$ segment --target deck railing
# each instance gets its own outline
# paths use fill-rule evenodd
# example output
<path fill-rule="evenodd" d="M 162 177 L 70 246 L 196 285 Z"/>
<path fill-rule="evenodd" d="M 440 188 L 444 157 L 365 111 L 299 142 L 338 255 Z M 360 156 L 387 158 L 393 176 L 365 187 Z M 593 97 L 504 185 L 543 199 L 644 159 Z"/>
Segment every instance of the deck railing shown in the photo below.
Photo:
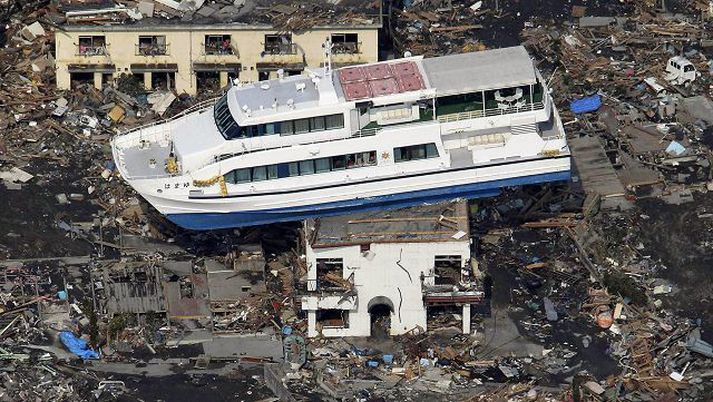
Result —
<path fill-rule="evenodd" d="M 458 121 L 478 118 L 495 116 L 525 112 L 530 111 L 540 110 L 544 109 L 544 102 L 535 102 L 518 107 L 488 109 L 484 110 L 479 110 L 448 114 L 438 116 L 438 121 L 441 123 L 446 123 Z"/>
<path fill-rule="evenodd" d="M 188 115 L 188 114 L 212 107 L 217 101 L 220 97 L 214 98 L 202 101 L 186 109 L 171 117 L 165 119 L 161 119 L 144 125 L 127 129 L 117 134 L 116 137 L 120 137 L 128 134 L 154 126 L 170 122 L 175 121 Z"/>

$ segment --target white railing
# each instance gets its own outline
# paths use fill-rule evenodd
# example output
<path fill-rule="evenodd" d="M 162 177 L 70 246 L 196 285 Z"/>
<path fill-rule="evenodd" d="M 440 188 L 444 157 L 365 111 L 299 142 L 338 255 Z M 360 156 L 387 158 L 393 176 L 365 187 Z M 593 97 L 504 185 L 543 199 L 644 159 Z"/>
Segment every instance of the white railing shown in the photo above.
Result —
<path fill-rule="evenodd" d="M 373 136 L 377 134 L 379 132 L 383 130 L 383 127 L 375 127 L 377 128 L 362 129 L 355 132 L 349 137 L 353 138 L 364 137 Z M 333 140 L 329 140 L 329 141 L 338 140 L 336 139 L 331 139 Z"/>
<path fill-rule="evenodd" d="M 482 110 L 478 110 L 458 113 L 446 114 L 438 117 L 438 121 L 441 123 L 446 123 L 479 118 L 518 113 L 530 111 L 540 110 L 544 109 L 544 102 L 535 102 L 520 107 L 500 108 Z"/>
<path fill-rule="evenodd" d="M 119 137 L 138 131 L 143 130 L 150 127 L 175 121 L 188 115 L 194 112 L 209 108 L 215 104 L 220 97 L 218 97 L 202 101 L 188 108 L 173 116 L 168 118 L 155 121 L 141 126 L 129 128 L 117 134 L 116 136 Z"/>

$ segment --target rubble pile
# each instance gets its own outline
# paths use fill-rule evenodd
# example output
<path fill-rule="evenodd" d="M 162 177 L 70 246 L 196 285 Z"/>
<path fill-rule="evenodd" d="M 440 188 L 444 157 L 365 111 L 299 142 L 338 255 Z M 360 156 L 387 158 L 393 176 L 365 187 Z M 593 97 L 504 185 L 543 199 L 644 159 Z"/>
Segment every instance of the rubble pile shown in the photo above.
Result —
<path fill-rule="evenodd" d="M 337 3 L 332 2 L 255 0 L 250 2 L 229 0 L 203 1 L 142 0 L 85 2 L 81 0 L 59 0 L 58 8 L 68 23 L 139 24 L 152 19 L 158 20 L 175 19 L 197 23 L 226 23 L 237 22 L 257 24 L 269 24 L 280 30 L 286 31 L 299 32 L 318 25 L 331 25 L 354 24 L 372 24 L 380 9 L 380 2 L 344 1 Z"/>
<path fill-rule="evenodd" d="M 711 40 L 708 22 L 701 24 L 693 14 L 650 14 L 643 11 L 635 17 L 611 18 L 581 17 L 574 28 L 539 27 L 523 31 L 524 42 L 538 58 L 551 67 L 552 75 L 551 85 L 555 94 L 567 94 L 567 99 L 560 98 L 561 110 L 572 109 L 562 114 L 570 131 L 580 137 L 598 137 L 606 154 L 611 160 L 629 197 L 662 196 L 670 202 L 678 203 L 691 201 L 690 191 L 705 190 L 711 177 L 709 137 L 711 118 Z M 572 102 L 592 94 L 601 99 L 602 105 L 597 114 L 577 113 Z"/>
<path fill-rule="evenodd" d="M 541 26 L 554 27 L 566 22 L 572 14 L 584 12 L 588 9 L 600 15 L 628 15 L 634 13 L 634 4 L 644 8 L 643 2 L 630 1 L 599 1 L 586 7 L 574 5 L 570 2 L 548 2 L 544 4 L 511 0 L 474 1 L 462 0 L 415 0 L 402 2 L 401 7 L 392 10 L 396 17 L 390 25 L 390 32 L 393 36 L 394 46 L 397 54 L 402 55 L 407 52 L 415 55 L 438 56 L 454 53 L 470 52 L 487 48 L 494 48 L 517 45 L 521 43 L 520 33 L 522 29 Z"/>
<path fill-rule="evenodd" d="M 124 393 L 134 393 L 147 372 L 163 378 L 180 372 L 186 385 L 201 386 L 218 376 L 237 376 L 243 366 L 261 367 L 272 391 L 287 400 L 302 399 L 472 400 L 552 401 L 575 400 L 703 400 L 713 394 L 713 331 L 709 272 L 713 227 L 711 152 L 713 145 L 713 33 L 705 2 L 677 1 L 665 13 L 656 2 L 618 1 L 589 7 L 568 4 L 538 14 L 507 11 L 514 2 L 458 1 L 412 1 L 393 11 L 394 48 L 399 54 L 439 55 L 477 50 L 498 44 L 492 27 L 500 25 L 518 34 L 540 65 L 555 96 L 568 132 L 576 169 L 572 183 L 507 191 L 499 197 L 469 203 L 478 278 L 485 286 L 486 299 L 474 313 L 470 334 L 461 333 L 462 309 L 437 309 L 428 316 L 428 331 L 417 328 L 400 337 L 377 336 L 367 339 L 304 338 L 309 324 L 300 301 L 308 279 L 303 236 L 297 223 L 210 233 L 187 233 L 162 220 L 117 177 L 108 143 L 114 133 L 171 117 L 209 99 L 159 91 L 147 92 L 129 75 L 100 91 L 87 83 L 62 92 L 54 88 L 53 35 L 59 22 L 138 23 L 145 18 L 178 18 L 199 22 L 208 15 L 232 22 L 242 11 L 235 1 L 147 1 L 95 2 L 97 13 L 77 13 L 73 1 L 60 1 L 57 8 L 35 1 L 20 13 L 14 5 L 7 8 L 6 47 L 0 51 L 0 197 L 5 203 L 0 210 L 0 358 L 5 363 L 0 378 L 0 400 L 114 399 Z M 312 2 L 254 3 L 262 21 L 295 32 L 328 21 L 369 19 L 341 2 L 339 19 L 333 7 Z M 348 294 L 353 282 L 329 272 L 322 279 Z M 240 389 L 229 397 L 243 399 L 253 388 Z"/>

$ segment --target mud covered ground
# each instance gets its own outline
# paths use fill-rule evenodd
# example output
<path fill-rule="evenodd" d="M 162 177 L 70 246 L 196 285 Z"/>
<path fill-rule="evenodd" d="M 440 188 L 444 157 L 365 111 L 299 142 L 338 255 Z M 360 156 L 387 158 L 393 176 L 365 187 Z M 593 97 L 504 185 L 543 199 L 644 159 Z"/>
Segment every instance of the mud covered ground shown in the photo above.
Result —
<path fill-rule="evenodd" d="M 126 385 L 128 392 L 120 396 L 117 400 L 123 402 L 131 402 L 139 400 L 148 401 L 190 402 L 205 401 L 226 402 L 230 401 L 239 402 L 248 402 L 257 401 L 272 397 L 272 393 L 262 384 L 262 370 L 254 369 L 237 372 L 233 375 L 221 376 L 212 374 L 200 375 L 194 375 L 180 374 L 164 377 L 118 376 Z"/>
<path fill-rule="evenodd" d="M 713 193 L 695 195 L 695 202 L 681 205 L 669 205 L 657 200 L 648 200 L 637 203 L 645 217 L 639 216 L 639 237 L 645 247 L 644 252 L 659 260 L 667 268 L 661 270 L 659 275 L 673 284 L 673 293 L 661 298 L 664 302 L 664 307 L 669 307 L 686 318 L 702 320 L 703 338 L 713 343 Z"/>

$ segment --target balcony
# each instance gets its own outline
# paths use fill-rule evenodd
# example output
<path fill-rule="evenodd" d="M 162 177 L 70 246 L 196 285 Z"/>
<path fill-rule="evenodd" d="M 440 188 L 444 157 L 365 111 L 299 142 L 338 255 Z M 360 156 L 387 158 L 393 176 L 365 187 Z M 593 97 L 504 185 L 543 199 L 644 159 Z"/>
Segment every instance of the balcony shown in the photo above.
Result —
<path fill-rule="evenodd" d="M 77 51 L 76 55 L 79 56 L 91 57 L 92 56 L 109 56 L 106 46 L 101 46 L 77 45 Z"/>
<path fill-rule="evenodd" d="M 238 55 L 237 49 L 233 45 L 229 44 L 228 45 L 222 44 L 217 44 L 213 45 L 209 44 L 204 45 L 202 55 L 205 56 L 229 56 Z"/>
<path fill-rule="evenodd" d="M 135 55 L 138 56 L 156 56 L 169 55 L 169 44 L 164 44 L 152 43 L 150 44 L 146 43 L 136 44 L 135 47 L 136 52 Z"/>
<path fill-rule="evenodd" d="M 264 53 L 267 55 L 297 55 L 297 47 L 295 43 L 264 43 Z"/>
<path fill-rule="evenodd" d="M 318 292 L 324 295 L 329 294 L 356 294 L 354 287 L 354 273 L 351 273 L 348 278 L 344 278 L 339 274 L 335 272 L 328 272 L 322 273 L 320 272 L 317 279 L 307 279 L 307 292 Z"/>
<path fill-rule="evenodd" d="M 334 43 L 332 46 L 332 52 L 334 55 L 347 54 L 359 54 L 361 50 L 359 42 L 343 42 L 341 43 Z"/>

